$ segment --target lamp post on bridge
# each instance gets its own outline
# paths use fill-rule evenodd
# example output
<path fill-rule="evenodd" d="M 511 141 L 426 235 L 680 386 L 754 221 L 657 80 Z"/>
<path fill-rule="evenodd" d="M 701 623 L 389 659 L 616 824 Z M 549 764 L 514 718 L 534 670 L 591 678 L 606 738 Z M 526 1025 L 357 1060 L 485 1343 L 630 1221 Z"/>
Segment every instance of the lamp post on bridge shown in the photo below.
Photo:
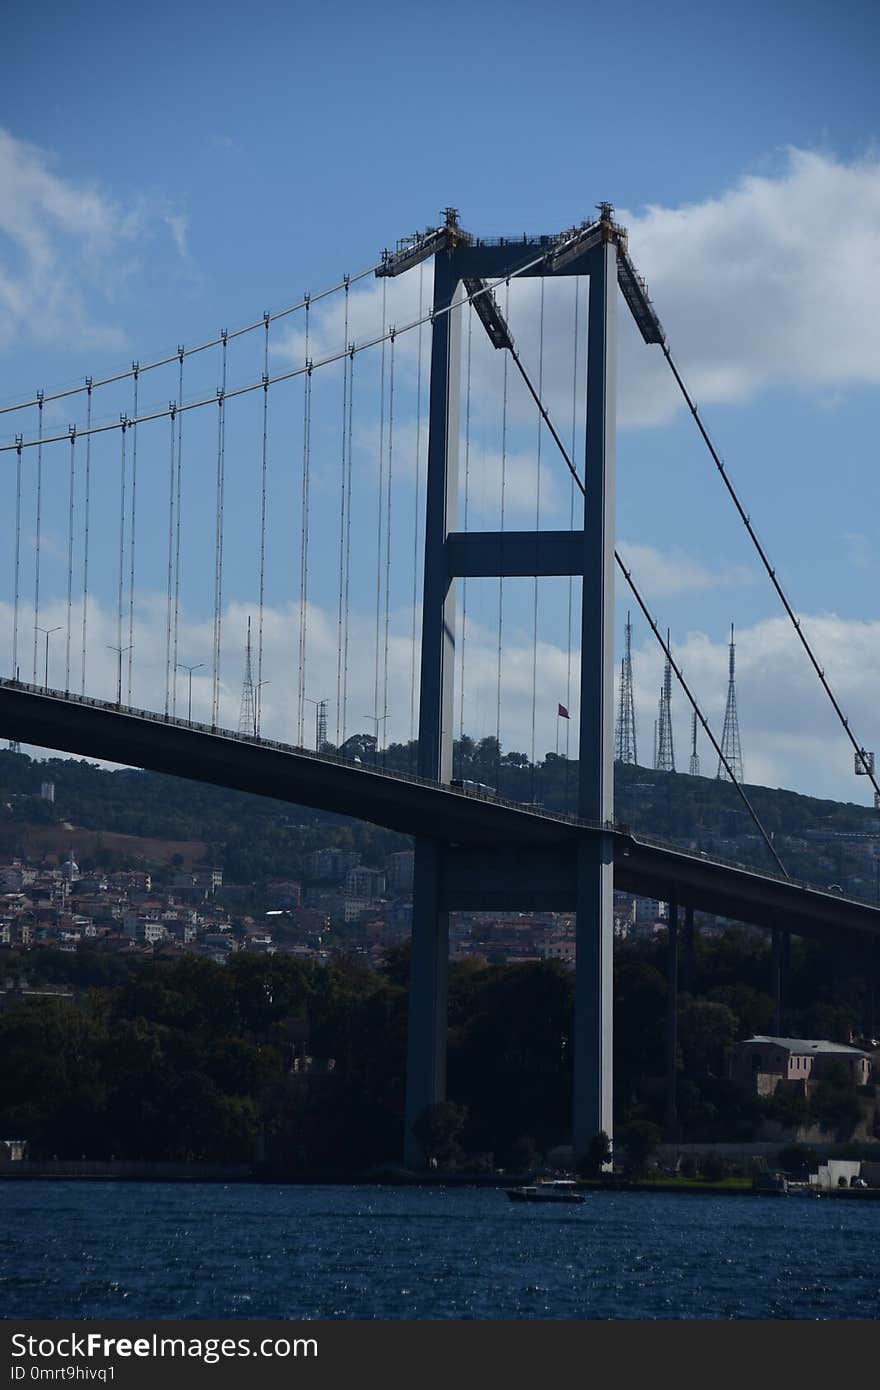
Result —
<path fill-rule="evenodd" d="M 192 678 L 194 670 L 202 668 L 205 664 L 204 662 L 190 665 L 182 662 L 177 663 L 178 668 L 186 670 L 188 674 L 188 722 L 192 723 Z"/>
<path fill-rule="evenodd" d="M 117 669 L 117 694 L 116 703 L 117 707 L 121 707 L 122 679 L 122 655 L 133 648 L 133 644 L 128 644 L 122 647 L 111 644 L 104 644 L 111 650 L 117 653 L 118 658 Z"/>
<path fill-rule="evenodd" d="M 44 685 L 44 690 L 48 690 L 49 638 L 53 633 L 61 630 L 61 626 L 58 625 L 50 629 L 45 628 L 38 624 L 35 624 L 36 631 L 45 633 L 45 662 Z"/>

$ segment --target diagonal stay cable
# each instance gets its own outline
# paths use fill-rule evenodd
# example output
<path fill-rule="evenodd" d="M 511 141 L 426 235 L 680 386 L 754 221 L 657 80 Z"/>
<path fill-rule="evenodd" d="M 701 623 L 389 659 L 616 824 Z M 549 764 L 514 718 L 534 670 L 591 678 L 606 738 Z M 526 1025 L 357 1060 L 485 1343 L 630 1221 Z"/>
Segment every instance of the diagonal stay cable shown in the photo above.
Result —
<path fill-rule="evenodd" d="M 631 572 L 624 563 L 619 553 L 615 548 L 615 560 L 673 671 L 683 691 L 777 866 L 785 878 L 790 877 L 757 813 L 736 776 L 687 682 L 681 669 L 674 659 L 670 648 L 633 579 Z M 566 448 L 551 420 L 548 412 L 532 383 L 514 346 L 509 351 L 553 438 L 581 494 L 586 496 L 584 483 L 579 476 Z"/>
<path fill-rule="evenodd" d="M 750 516 L 746 511 L 728 475 L 724 463 L 714 446 L 697 408 L 672 358 L 668 345 L 664 342 L 662 346 L 664 355 L 727 490 L 746 529 L 767 574 L 824 689 L 865 773 L 869 777 L 875 792 L 880 800 L 880 788 L 874 772 L 863 755 L 863 746 L 859 744 L 824 672 L 803 630 L 800 622 L 752 525 Z"/>

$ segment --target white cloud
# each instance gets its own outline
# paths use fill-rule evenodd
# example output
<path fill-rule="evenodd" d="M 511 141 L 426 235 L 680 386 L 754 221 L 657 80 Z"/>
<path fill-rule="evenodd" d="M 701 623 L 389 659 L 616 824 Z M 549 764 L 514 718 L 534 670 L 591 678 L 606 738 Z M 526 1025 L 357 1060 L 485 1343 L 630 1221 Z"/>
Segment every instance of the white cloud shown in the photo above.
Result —
<path fill-rule="evenodd" d="M 652 206 L 642 213 L 618 209 L 637 268 L 644 274 L 673 351 L 699 404 L 743 402 L 772 387 L 804 389 L 819 408 L 835 408 L 845 387 L 880 383 L 880 164 L 875 154 L 848 163 L 825 153 L 790 148 L 774 175 L 748 175 L 715 197 L 674 208 Z M 644 345 L 620 300 L 619 422 L 624 426 L 664 424 L 681 408 L 681 398 L 658 349 Z M 574 291 L 570 283 L 544 282 L 544 397 L 567 440 L 572 415 Z M 390 281 L 364 280 L 349 296 L 349 341 L 362 341 L 419 316 L 419 270 Z M 529 279 L 511 282 L 509 322 L 529 372 L 537 380 L 541 283 Z M 311 311 L 310 353 L 314 358 L 339 349 L 345 340 L 343 297 L 339 296 Z M 474 351 L 475 410 L 487 411 L 499 377 L 492 351 Z M 282 359 L 302 363 L 306 349 L 300 318 L 273 349 Z M 534 419 L 534 408 L 512 373 L 511 412 L 520 420 Z M 415 333 L 397 338 L 397 359 L 411 375 L 417 358 Z M 423 313 L 431 303 L 431 264 L 423 269 Z M 585 331 L 587 295 L 580 292 L 580 336 Z"/>
<path fill-rule="evenodd" d="M 853 754 L 787 620 L 779 617 L 737 631 L 737 696 L 746 782 L 871 804 L 870 785 L 853 775 Z M 573 685 L 567 700 L 568 652 L 540 637 L 534 658 L 529 624 L 511 602 L 506 609 L 502 686 L 502 741 L 505 749 L 530 750 L 532 733 L 532 685 L 534 669 L 537 694 L 535 741 L 539 758 L 569 734 L 574 755 L 578 715 L 578 650 L 572 652 Z M 803 623 L 857 737 L 880 753 L 876 692 L 880 683 L 880 621 L 858 622 L 826 614 L 803 617 Z M 297 742 L 299 608 L 293 603 L 263 611 L 263 733 L 286 741 Z M 497 633 L 492 599 L 481 612 L 471 598 L 465 646 L 465 731 L 477 738 L 496 733 Z M 712 641 L 704 632 L 691 632 L 673 651 L 719 741 L 727 689 L 727 633 Z M 157 595 L 138 603 L 132 703 L 161 712 L 165 701 L 165 599 Z M 351 612 L 346 733 L 372 731 L 376 691 L 375 626 L 372 614 Z M 336 737 L 337 617 L 335 609 L 309 605 L 305 696 L 328 701 L 329 738 Z M 401 607 L 391 614 L 388 668 L 388 737 L 393 740 L 409 739 L 412 709 L 412 611 Z M 255 602 L 235 601 L 224 612 L 220 724 L 238 726 L 248 614 L 253 620 L 255 680 L 258 639 Z M 633 656 L 640 761 L 648 766 L 664 657 L 651 636 L 637 640 Z M 117 656 L 107 645 L 116 643 L 116 613 L 94 601 L 90 606 L 87 693 L 112 701 L 116 696 Z M 179 637 L 180 660 L 206 663 L 193 674 L 193 718 L 210 722 L 212 621 L 183 613 Z M 61 629 L 51 637 L 49 684 L 64 686 L 66 604 L 52 599 L 41 608 L 42 626 Z M 686 771 L 690 746 L 690 708 L 675 681 L 672 705 L 677 768 Z M 22 614 L 18 655 L 24 680 L 32 675 L 33 631 Z M 75 607 L 71 654 L 71 689 L 79 691 L 79 611 Z M 11 604 L 0 604 L 0 650 L 11 648 Z M 700 730 L 699 747 L 704 775 L 714 775 L 718 759 Z M 178 672 L 177 712 L 186 715 L 189 676 Z M 314 725 L 314 703 L 304 706 L 304 738 L 308 744 Z M 385 709 L 384 657 L 378 670 L 379 714 Z M 556 718 L 557 702 L 567 703 L 572 719 L 567 726 Z M 459 732 L 460 669 L 456 689 L 454 728 Z M 44 646 L 38 646 L 38 682 L 43 682 Z"/>
<path fill-rule="evenodd" d="M 783 386 L 834 394 L 837 388 L 880 381 L 880 161 L 875 154 L 847 163 L 828 154 L 791 148 L 778 175 L 744 176 L 734 187 L 714 198 L 676 208 L 653 206 L 642 214 L 619 213 L 629 230 L 633 258 L 646 279 L 671 345 L 699 402 L 742 402 L 769 388 Z M 656 356 L 626 335 L 621 390 L 622 413 L 630 423 L 649 424 L 669 418 L 676 399 L 647 358 Z"/>
<path fill-rule="evenodd" d="M 42 149 L 15 138 L 9 131 L 0 129 L 0 350 L 29 340 L 39 344 L 62 343 L 75 336 L 80 345 L 118 352 L 126 345 L 126 335 L 118 325 L 108 320 L 108 310 L 138 267 L 138 245 L 155 220 L 165 224 L 181 256 L 186 257 L 186 219 L 159 201 L 137 196 L 120 203 L 96 186 L 75 182 L 56 172 L 51 157 Z"/>
<path fill-rule="evenodd" d="M 758 577 L 744 566 L 734 566 L 724 569 L 711 570 L 694 560 L 678 547 L 664 552 L 652 546 L 628 541 L 619 541 L 618 550 L 628 569 L 632 569 L 640 587 L 654 598 L 708 590 L 737 588 L 755 583 Z"/>

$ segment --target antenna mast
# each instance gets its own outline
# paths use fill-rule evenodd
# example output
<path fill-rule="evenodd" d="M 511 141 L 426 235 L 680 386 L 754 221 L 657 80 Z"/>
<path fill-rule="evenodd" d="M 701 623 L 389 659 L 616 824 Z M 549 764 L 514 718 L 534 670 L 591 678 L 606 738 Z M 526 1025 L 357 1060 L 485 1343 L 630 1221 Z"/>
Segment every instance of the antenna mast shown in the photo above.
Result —
<path fill-rule="evenodd" d="M 700 776 L 700 759 L 697 749 L 697 717 L 696 710 L 692 710 L 692 745 L 689 763 L 689 774 L 693 776 Z"/>
<path fill-rule="evenodd" d="M 675 767 L 671 714 L 672 673 L 670 660 L 667 658 L 664 669 L 663 685 L 661 691 L 659 711 L 657 751 L 655 763 L 655 769 L 674 773 Z M 669 647 L 669 633 L 667 629 L 667 647 Z"/>
<path fill-rule="evenodd" d="M 735 682 L 735 655 L 734 626 L 731 622 L 729 652 L 729 681 L 721 745 L 721 750 L 737 782 L 743 782 L 743 766 L 738 721 Z M 716 777 L 720 780 L 732 780 L 720 758 Z"/>
<path fill-rule="evenodd" d="M 635 718 L 631 650 L 631 614 L 627 612 L 625 632 L 625 648 L 621 666 L 619 701 L 615 734 L 615 761 L 623 763 L 637 764 L 636 722 Z"/>
<path fill-rule="evenodd" d="M 247 631 L 245 665 L 238 730 L 239 733 L 253 736 L 257 735 L 257 724 L 255 690 L 252 670 L 251 619 L 249 615 L 247 626 Z"/>

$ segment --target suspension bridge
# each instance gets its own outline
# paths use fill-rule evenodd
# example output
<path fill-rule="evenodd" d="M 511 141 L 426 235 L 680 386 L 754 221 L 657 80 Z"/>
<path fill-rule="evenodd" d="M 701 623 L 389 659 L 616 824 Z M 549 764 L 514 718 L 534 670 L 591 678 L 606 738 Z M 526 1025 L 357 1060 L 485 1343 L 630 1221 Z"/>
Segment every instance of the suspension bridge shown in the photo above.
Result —
<path fill-rule="evenodd" d="M 673 1058 L 679 908 L 690 933 L 697 908 L 773 930 L 875 942 L 880 930 L 877 907 L 793 881 L 743 787 L 738 740 L 718 739 L 614 540 L 617 324 L 619 293 L 646 347 L 661 351 L 743 526 L 877 798 L 874 764 L 847 720 L 673 360 L 662 325 L 609 203 L 594 220 L 550 236 L 480 239 L 461 228 L 455 210 L 357 274 L 193 346 L 0 406 L 11 435 L 1 443 L 8 674 L 0 679 L 0 727 L 7 739 L 204 780 L 360 818 L 416 837 L 406 1112 L 406 1157 L 420 1160 L 411 1126 L 426 1107 L 444 1098 L 449 911 L 483 909 L 576 912 L 573 1139 L 579 1153 L 599 1130 L 611 1134 L 612 910 L 614 886 L 669 902 Z M 674 675 L 692 708 L 693 768 L 700 727 L 755 825 L 767 852 L 767 870 L 745 869 L 654 841 L 615 822 L 612 790 L 615 746 L 613 647 L 615 565 L 664 655 L 666 704 Z M 511 801 L 455 772 L 455 739 L 482 730 L 499 763 L 507 730 L 528 743 L 531 764 L 548 733 L 545 669 L 553 655 L 564 696 L 565 759 L 572 758 L 572 804 L 560 810 Z M 410 771 L 393 770 L 383 755 L 394 739 L 410 750 Z M 525 304 L 537 326 L 522 349 L 513 330 Z M 635 762 L 634 728 L 623 757 Z"/>

